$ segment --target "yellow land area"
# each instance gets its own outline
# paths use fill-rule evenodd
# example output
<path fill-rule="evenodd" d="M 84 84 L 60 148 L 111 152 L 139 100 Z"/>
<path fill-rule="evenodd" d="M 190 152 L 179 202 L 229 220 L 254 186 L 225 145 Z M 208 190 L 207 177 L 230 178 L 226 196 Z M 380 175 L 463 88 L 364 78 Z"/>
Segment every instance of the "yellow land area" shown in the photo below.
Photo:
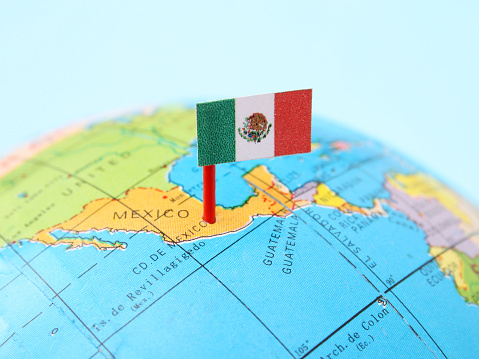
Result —
<path fill-rule="evenodd" d="M 265 166 L 258 166 L 245 175 L 245 179 L 253 179 L 260 190 L 255 187 L 255 192 L 245 203 L 238 207 L 230 208 L 216 207 L 216 224 L 209 224 L 202 220 L 202 204 L 199 200 L 188 196 L 179 186 L 167 191 L 151 188 L 138 188 L 128 191 L 125 197 L 117 200 L 107 199 L 101 199 L 91 202 L 85 206 L 82 212 L 67 221 L 45 230 L 41 231 L 34 236 L 33 240 L 53 245 L 60 244 L 70 244 L 73 248 L 85 245 L 92 245 L 100 249 L 122 247 L 121 243 L 102 242 L 96 239 L 75 238 L 75 233 L 99 230 L 142 232 L 158 233 L 166 242 L 183 242 L 211 236 L 216 236 L 240 230 L 250 224 L 255 216 L 265 216 L 274 215 L 284 217 L 291 213 L 288 209 L 271 197 L 280 193 L 291 199 L 291 208 L 311 204 L 304 200 L 294 200 L 290 191 L 271 174 Z M 56 230 L 71 231 L 67 238 L 57 239 L 50 234 Z"/>
<path fill-rule="evenodd" d="M 280 217 L 287 217 L 295 209 L 312 204 L 308 199 L 295 199 L 291 191 L 272 174 L 266 166 L 261 165 L 242 176 L 255 192 L 242 205 L 232 208 L 216 207 L 216 224 L 209 224 L 202 220 L 203 206 L 202 202 L 190 196 L 178 186 L 166 191 L 153 188 L 136 188 L 126 192 L 124 197 L 115 200 L 110 198 L 98 199 L 87 204 L 79 214 L 64 222 L 37 233 L 32 239 L 48 245 L 68 244 L 71 248 L 92 245 L 100 249 L 123 248 L 125 244 L 118 242 L 113 243 L 94 238 L 85 238 L 88 233 L 100 230 L 134 232 L 146 232 L 159 234 L 167 242 L 175 243 L 192 241 L 201 238 L 217 236 L 241 230 L 249 225 L 254 217 L 274 215 Z M 314 198 L 317 204 L 336 208 L 346 213 L 356 212 L 363 215 L 384 214 L 379 202 L 371 209 L 358 207 L 350 204 L 330 190 L 326 185 L 320 184 Z M 51 234 L 57 230 L 68 234 L 64 237 L 55 237 Z"/>
<path fill-rule="evenodd" d="M 476 229 L 479 222 L 479 218 L 476 210 L 466 201 L 447 187 L 430 176 L 421 173 L 407 175 L 403 174 L 395 174 L 390 179 L 391 184 L 397 188 L 404 191 L 414 197 L 424 197 L 437 199 L 442 205 L 448 209 L 458 217 L 467 225 L 472 225 L 474 221 L 474 229 Z"/>
<path fill-rule="evenodd" d="M 452 275 L 457 288 L 460 290 L 468 291 L 469 287 L 464 277 L 464 272 L 463 263 L 461 259 L 457 253 L 453 250 L 449 250 L 442 254 L 437 257 L 436 261 L 442 271 L 447 275 Z M 437 255 L 445 249 L 441 247 L 434 247 L 434 246 L 430 248 L 430 253 L 433 257 Z"/>
<path fill-rule="evenodd" d="M 358 213 L 364 215 L 370 215 L 375 214 L 382 215 L 386 215 L 379 201 L 375 200 L 374 203 L 374 207 L 370 209 L 356 206 L 349 203 L 330 189 L 327 185 L 323 184 L 319 184 L 317 187 L 316 192 L 313 196 L 316 204 L 329 207 L 333 207 L 345 213 L 349 213 L 353 212 Z"/>

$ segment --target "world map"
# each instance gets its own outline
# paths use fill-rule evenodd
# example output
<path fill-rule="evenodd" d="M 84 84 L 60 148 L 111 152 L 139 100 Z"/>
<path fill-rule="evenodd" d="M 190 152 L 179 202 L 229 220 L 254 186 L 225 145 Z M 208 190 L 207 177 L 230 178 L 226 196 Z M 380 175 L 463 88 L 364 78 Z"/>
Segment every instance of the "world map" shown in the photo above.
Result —
<path fill-rule="evenodd" d="M 0 358 L 120 358 L 183 357 L 366 358 L 470 358 L 478 356 L 479 324 L 479 210 L 427 170 L 365 136 L 318 117 L 313 120 L 312 153 L 218 165 L 216 169 L 217 204 L 215 225 L 202 221 L 202 171 L 197 162 L 195 110 L 176 106 L 145 110 L 62 129 L 16 151 L 0 162 Z"/>

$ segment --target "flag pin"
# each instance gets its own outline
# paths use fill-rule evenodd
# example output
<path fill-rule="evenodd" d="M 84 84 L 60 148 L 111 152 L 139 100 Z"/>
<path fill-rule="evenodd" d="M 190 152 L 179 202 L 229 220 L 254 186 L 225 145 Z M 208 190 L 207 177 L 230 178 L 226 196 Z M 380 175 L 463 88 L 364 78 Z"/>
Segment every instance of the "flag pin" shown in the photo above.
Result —
<path fill-rule="evenodd" d="M 211 224 L 216 222 L 215 213 L 216 204 L 215 191 L 215 165 L 219 164 L 311 152 L 311 125 L 312 89 L 293 91 L 260 95 L 202 103 L 196 105 L 197 112 L 198 165 L 203 168 L 203 219 Z"/>

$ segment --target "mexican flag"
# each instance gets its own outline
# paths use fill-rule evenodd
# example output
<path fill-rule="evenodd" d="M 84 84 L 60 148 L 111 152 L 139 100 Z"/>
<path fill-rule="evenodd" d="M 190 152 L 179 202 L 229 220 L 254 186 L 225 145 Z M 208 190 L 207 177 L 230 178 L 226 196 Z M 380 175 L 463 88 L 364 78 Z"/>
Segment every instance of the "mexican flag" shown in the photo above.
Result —
<path fill-rule="evenodd" d="M 252 96 L 197 104 L 198 165 L 202 166 L 287 155 L 311 152 L 311 123 L 312 89 L 301 90 Z"/>

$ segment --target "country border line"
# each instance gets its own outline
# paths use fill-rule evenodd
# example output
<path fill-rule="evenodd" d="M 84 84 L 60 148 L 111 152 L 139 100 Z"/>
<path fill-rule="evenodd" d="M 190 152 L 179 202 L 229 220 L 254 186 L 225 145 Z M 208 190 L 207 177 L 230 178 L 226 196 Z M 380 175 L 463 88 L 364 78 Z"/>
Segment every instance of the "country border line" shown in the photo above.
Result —
<path fill-rule="evenodd" d="M 353 168 L 362 166 L 365 163 L 384 157 L 384 155 L 383 154 L 378 156 L 372 157 L 366 160 L 362 161 L 354 166 L 352 165 L 345 171 L 337 175 L 330 178 L 330 180 L 337 177 L 341 176 L 345 173 Z M 192 256 L 192 258 L 206 270 L 220 283 L 234 296 L 249 310 L 250 310 L 253 315 L 256 316 L 237 296 L 231 291 L 229 289 L 224 283 L 220 281 L 217 277 L 201 264 L 197 259 Z M 103 191 L 99 188 L 82 179 L 77 176 L 75 176 L 83 182 L 92 186 L 96 188 L 109 196 L 108 192 Z M 158 228 L 156 228 L 173 242 L 171 243 L 176 243 L 162 231 Z M 373 271 L 372 273 L 382 282 L 382 281 Z M 175 244 L 177 245 L 184 251 L 185 251 L 179 244 Z M 144 220 L 151 224 L 149 221 L 142 217 Z M 415 318 L 418 323 L 422 326 L 420 322 Z M 423 328 L 426 333 L 430 336 L 428 332 Z M 436 343 L 435 343 L 438 348 L 442 351 Z M 292 201 L 288 198 L 288 202 Z M 285 208 L 289 210 L 290 209 L 285 206 Z M 367 172 L 363 171 L 365 173 L 369 175 Z M 285 349 L 289 351 L 285 346 Z M 152 224 L 155 228 L 157 227 Z M 361 262 L 363 261 L 358 258 Z M 260 321 L 263 325 L 265 324 Z M 239 167 L 237 167 L 241 169 L 243 168 Z M 274 336 L 272 332 L 270 333 Z M 261 182 L 264 182 L 259 179 Z M 432 338 L 430 339 L 434 341 Z M 270 196 L 273 198 L 275 197 Z M 125 207 L 129 208 L 128 206 Z M 387 288 L 386 284 L 385 287 Z M 256 319 L 260 320 L 259 318 Z M 363 263 L 365 266 L 364 262 Z M 291 352 L 290 353 L 292 356 Z"/>
<path fill-rule="evenodd" d="M 267 219 L 263 221 L 231 244 L 220 252 L 216 254 L 216 255 L 212 257 L 206 262 L 203 264 L 205 265 L 213 260 L 235 244 L 237 243 L 248 235 L 257 228 L 276 216 L 279 213 L 285 209 L 289 211 L 286 207 L 285 207 L 273 215 L 268 217 Z M 109 338 L 128 325 L 132 320 L 136 318 L 136 315 L 135 317 L 124 325 L 114 333 L 107 339 L 102 342 L 104 342 L 109 339 Z M 89 218 L 107 205 L 113 201 L 114 200 L 110 201 L 92 214 L 87 218 Z M 56 298 L 62 291 L 68 288 L 71 283 L 68 285 L 55 295 L 52 299 Z M 168 292 L 178 285 L 180 283 L 177 283 L 177 284 L 170 288 L 167 292 Z M 180 282 L 184 281 L 187 277 L 184 277 Z M 143 313 L 146 309 L 150 307 L 151 305 L 141 312 L 139 314 Z M 195 272 L 201 268 L 201 266 L 194 271 Z M 71 232 L 74 228 L 71 229 L 67 232 Z M 110 253 L 111 254 L 114 250 L 107 254 L 107 257 Z M 159 300 L 161 298 L 158 298 L 155 302 Z M 28 264 L 24 264 L 25 267 Z M 192 272 L 190 275 L 193 274 Z"/>
<path fill-rule="evenodd" d="M 323 181 L 321 181 L 315 178 L 311 180 L 320 183 L 325 183 L 325 181 L 331 181 L 342 176 L 352 170 L 356 168 L 358 168 L 370 162 L 372 162 L 383 158 L 386 157 L 386 154 L 382 153 L 362 160 L 356 163 L 352 163 L 348 161 L 345 161 L 350 165 L 346 169 L 334 175 L 332 175 Z M 245 173 L 250 173 L 251 171 L 244 168 L 240 166 L 237 162 L 233 162 L 231 165 L 239 169 Z M 293 201 L 290 198 L 286 203 Z"/>
<path fill-rule="evenodd" d="M 140 180 L 136 182 L 126 189 L 118 193 L 118 195 L 114 198 L 110 197 L 110 195 L 106 195 L 111 199 L 72 228 L 65 231 L 65 233 L 59 238 L 56 240 L 60 240 L 66 237 L 69 233 L 73 233 L 72 231 L 82 223 L 90 218 L 99 211 L 114 201 L 118 197 L 122 194 L 129 190 L 133 188 L 137 185 L 150 177 L 154 175 L 162 169 L 175 162 L 174 160 L 161 166 Z M 90 183 L 84 181 L 80 178 L 65 171 L 61 171 L 57 168 L 49 165 L 42 160 L 27 159 L 26 161 L 37 164 L 39 166 L 47 167 L 57 172 L 61 172 L 66 175 L 70 175 L 80 180 L 86 184 L 90 185 Z M 48 243 L 48 245 L 27 262 L 29 263 L 35 259 L 53 245 Z M 106 194 L 105 192 L 100 190 L 100 192 Z M 26 264 L 21 267 L 24 268 Z"/>
<path fill-rule="evenodd" d="M 411 311 L 391 289 L 396 286 L 400 282 L 387 289 L 384 293 L 390 292 L 403 306 L 420 326 L 433 342 L 440 351 L 445 358 L 447 359 L 447 357 L 440 346 L 439 346 L 435 340 Z M 400 280 L 401 284 L 404 281 L 423 267 L 434 260 L 440 255 L 443 254 L 452 248 L 467 240 L 473 236 L 474 232 L 465 235 L 465 237 L 449 246 L 438 255 L 432 258 L 422 265 L 404 277 Z M 434 234 L 438 234 L 440 236 L 444 239 L 446 243 L 449 243 L 449 238 L 443 234 L 446 227 L 439 230 L 437 226 L 428 218 L 426 220 L 432 229 Z M 364 168 L 360 168 L 359 170 L 373 181 L 376 183 L 378 182 L 382 185 L 375 177 Z M 415 212 L 417 213 L 420 212 L 419 207 L 406 203 L 405 205 Z M 429 174 L 413 165 L 416 171 L 417 172 Z M 416 221 L 410 220 L 413 222 L 420 228 L 422 228 Z M 412 331 L 414 329 L 411 327 Z M 448 187 L 447 185 L 444 186 Z"/>

